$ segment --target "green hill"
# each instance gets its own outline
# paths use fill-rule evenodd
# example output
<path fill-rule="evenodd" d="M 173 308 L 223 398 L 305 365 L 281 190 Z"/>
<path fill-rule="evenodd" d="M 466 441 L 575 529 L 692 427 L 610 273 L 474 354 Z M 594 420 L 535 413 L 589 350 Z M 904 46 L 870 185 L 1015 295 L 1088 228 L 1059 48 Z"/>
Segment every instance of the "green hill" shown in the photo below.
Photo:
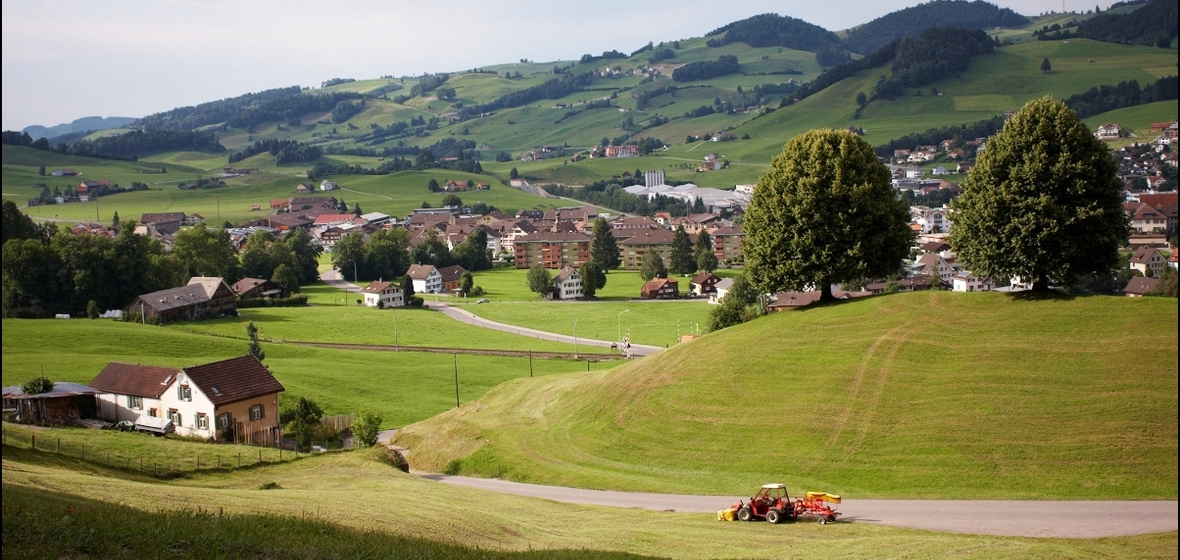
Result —
<path fill-rule="evenodd" d="M 1174 300 L 1100 297 L 1027 300 L 994 293 L 933 292 L 891 295 L 774 315 L 712 334 L 614 370 L 542 380 L 518 380 L 494 389 L 478 401 L 399 431 L 397 442 L 409 448 L 417 468 L 566 486 L 686 493 L 732 493 L 770 481 L 864 498 L 1177 499 L 1177 320 Z"/>

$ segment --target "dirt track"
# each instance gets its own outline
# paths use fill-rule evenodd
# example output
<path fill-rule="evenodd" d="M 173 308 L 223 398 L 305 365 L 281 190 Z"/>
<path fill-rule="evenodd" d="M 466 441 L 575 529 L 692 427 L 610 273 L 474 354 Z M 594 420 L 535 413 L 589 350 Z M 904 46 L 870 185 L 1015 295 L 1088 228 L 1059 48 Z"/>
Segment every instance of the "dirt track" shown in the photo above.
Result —
<path fill-rule="evenodd" d="M 1176 531 L 1178 523 L 1177 501 L 1011 501 L 989 500 L 866 500 L 846 499 L 839 507 L 842 522 L 864 523 L 947 532 L 1021 537 L 1096 538 Z M 572 503 L 706 514 L 710 515 L 740 500 L 748 501 L 750 497 L 699 496 L 602 491 L 527 484 L 498 480 L 423 473 L 424 478 L 466 487 Z"/>

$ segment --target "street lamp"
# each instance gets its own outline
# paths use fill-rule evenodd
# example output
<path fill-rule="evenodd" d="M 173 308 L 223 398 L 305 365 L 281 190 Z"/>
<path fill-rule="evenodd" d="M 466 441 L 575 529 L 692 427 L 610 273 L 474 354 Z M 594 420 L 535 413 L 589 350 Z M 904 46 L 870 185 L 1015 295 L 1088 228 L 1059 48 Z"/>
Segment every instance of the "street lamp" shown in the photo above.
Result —
<path fill-rule="evenodd" d="M 622 340 L 621 333 L 621 315 L 631 310 L 627 309 L 623 310 L 625 311 L 620 312 L 617 316 L 617 340 L 620 341 Z"/>

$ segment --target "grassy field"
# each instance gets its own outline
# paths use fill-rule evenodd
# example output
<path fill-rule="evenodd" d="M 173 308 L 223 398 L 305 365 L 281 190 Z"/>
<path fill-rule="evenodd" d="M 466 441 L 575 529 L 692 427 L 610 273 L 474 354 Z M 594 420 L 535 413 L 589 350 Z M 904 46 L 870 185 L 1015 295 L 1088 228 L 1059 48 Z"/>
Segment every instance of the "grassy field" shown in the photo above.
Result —
<path fill-rule="evenodd" d="M 1024 300 L 1000 294 L 935 292 L 891 295 L 775 315 L 719 332 L 610 371 L 504 384 L 469 406 L 402 429 L 397 442 L 411 449 L 420 468 L 567 486 L 686 493 L 730 493 L 772 480 L 853 497 L 1072 499 L 1177 499 L 1177 323 L 1174 300 L 1101 297 Z"/>
<path fill-rule="evenodd" d="M 587 371 L 586 362 L 556 359 L 536 359 L 469 355 L 324 349 L 283 344 L 264 344 L 267 365 L 286 389 L 282 400 L 304 397 L 314 398 L 327 414 L 347 414 L 366 409 L 382 413 L 385 427 L 392 428 L 428 418 L 455 406 L 454 374 L 457 364 L 461 402 L 474 400 L 496 385 L 515 378 Z M 175 329 L 100 320 L 28 320 L 4 319 L 2 385 L 18 385 L 42 372 L 52 380 L 89 383 L 110 360 L 181 367 L 244 355 L 247 346 L 244 340 L 192 334 Z M 612 368 L 613 362 L 594 362 L 592 369 Z"/>
<path fill-rule="evenodd" d="M 6 447 L 3 460 L 5 557 L 60 557 L 121 555 L 187 557 L 218 555 L 261 557 L 299 556 L 321 558 L 386 556 L 436 558 L 595 558 L 624 553 L 683 558 L 817 557 L 834 558 L 894 557 L 919 558 L 1099 558 L 1128 555 L 1149 558 L 1175 557 L 1176 533 L 1089 540 L 1007 538 L 927 532 L 851 523 L 786 525 L 718 523 L 712 515 L 658 512 L 577 505 L 463 489 L 404 474 L 376 460 L 374 451 L 337 453 L 241 471 L 202 473 L 169 482 L 149 481 L 127 471 Z M 258 539 L 259 527 L 270 535 L 282 538 Z M 259 489 L 274 482 L 278 489 Z"/>

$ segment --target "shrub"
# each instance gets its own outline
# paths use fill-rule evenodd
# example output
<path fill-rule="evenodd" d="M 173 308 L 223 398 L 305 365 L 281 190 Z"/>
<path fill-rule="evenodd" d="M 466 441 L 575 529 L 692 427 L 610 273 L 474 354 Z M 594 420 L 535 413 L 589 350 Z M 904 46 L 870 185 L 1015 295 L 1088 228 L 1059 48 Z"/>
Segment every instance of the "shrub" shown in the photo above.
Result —
<path fill-rule="evenodd" d="M 54 386 L 53 382 L 43 376 L 39 376 L 27 380 L 21 387 L 22 392 L 25 394 L 37 394 L 46 393 L 52 390 Z"/>

